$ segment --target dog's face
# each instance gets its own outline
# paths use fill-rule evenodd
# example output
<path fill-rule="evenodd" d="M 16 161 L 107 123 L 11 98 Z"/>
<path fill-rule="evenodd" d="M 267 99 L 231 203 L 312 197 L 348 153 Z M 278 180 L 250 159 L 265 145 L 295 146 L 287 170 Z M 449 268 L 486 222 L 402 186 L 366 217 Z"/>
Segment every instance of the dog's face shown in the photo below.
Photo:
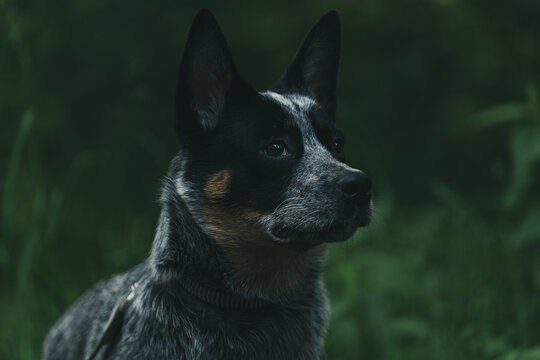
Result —
<path fill-rule="evenodd" d="M 296 252 L 308 252 L 321 243 L 345 240 L 359 227 L 369 223 L 371 215 L 371 181 L 362 172 L 344 164 L 343 146 L 345 141 L 343 135 L 335 126 L 335 91 L 340 48 L 339 19 L 336 13 L 332 12 L 323 17 L 311 31 L 291 65 L 275 87 L 269 91 L 257 92 L 240 77 L 234 65 L 225 41 L 213 17 L 203 10 L 195 20 L 190 31 L 181 67 L 176 101 L 177 111 L 177 131 L 183 146 L 182 154 L 183 162 L 182 170 L 177 179 L 177 189 L 208 233 L 223 247 L 234 250 L 237 262 L 243 263 L 242 257 L 257 254 L 262 258 L 273 248 L 292 249 Z"/>

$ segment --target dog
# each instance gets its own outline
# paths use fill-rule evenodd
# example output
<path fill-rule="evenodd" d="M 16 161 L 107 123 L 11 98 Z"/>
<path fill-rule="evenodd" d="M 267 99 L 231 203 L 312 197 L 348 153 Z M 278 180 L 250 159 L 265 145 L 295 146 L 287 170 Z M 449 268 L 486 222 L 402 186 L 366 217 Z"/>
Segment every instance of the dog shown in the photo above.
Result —
<path fill-rule="evenodd" d="M 172 161 L 162 189 L 161 204 L 162 208 L 149 258 L 131 270 L 98 284 L 73 305 L 50 331 L 45 341 L 43 359 L 325 359 L 324 336 L 328 325 L 329 305 L 321 275 L 328 243 L 344 241 L 359 227 L 369 225 L 372 211 L 372 184 L 367 175 L 344 164 L 344 136 L 335 126 L 337 78 L 340 48 L 340 20 L 335 10 L 324 15 L 309 33 L 290 66 L 272 89 L 258 93 L 238 72 L 217 22 L 209 10 L 201 10 L 196 16 L 190 29 L 181 63 L 175 101 L 176 107 L 175 126 L 182 148 Z"/>

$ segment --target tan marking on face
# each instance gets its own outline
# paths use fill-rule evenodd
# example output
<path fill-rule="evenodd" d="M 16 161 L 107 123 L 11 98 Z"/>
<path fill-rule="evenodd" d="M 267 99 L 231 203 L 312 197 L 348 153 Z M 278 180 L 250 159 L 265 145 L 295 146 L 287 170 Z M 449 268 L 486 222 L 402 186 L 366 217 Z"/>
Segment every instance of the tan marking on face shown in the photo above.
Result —
<path fill-rule="evenodd" d="M 207 181 L 204 187 L 204 192 L 207 197 L 211 199 L 218 199 L 223 197 L 227 194 L 229 183 L 230 183 L 231 173 L 230 169 L 224 169 L 213 174 L 209 176 Z"/>
<path fill-rule="evenodd" d="M 325 253 L 325 245 L 317 246 L 305 251 L 294 250 L 277 243 L 269 237 L 257 222 L 264 214 L 256 210 L 250 209 L 232 210 L 217 206 L 210 206 L 203 209 L 202 216 L 208 230 L 222 248 L 235 271 L 233 275 L 249 289 L 268 296 L 285 295 L 294 291 L 300 284 L 308 268 L 317 261 L 322 261 Z"/>

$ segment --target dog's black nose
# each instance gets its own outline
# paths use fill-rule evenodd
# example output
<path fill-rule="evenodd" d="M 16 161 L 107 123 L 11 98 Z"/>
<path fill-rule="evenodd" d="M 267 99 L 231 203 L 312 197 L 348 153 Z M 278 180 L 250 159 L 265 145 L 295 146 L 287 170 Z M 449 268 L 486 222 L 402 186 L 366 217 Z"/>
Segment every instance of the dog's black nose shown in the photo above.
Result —
<path fill-rule="evenodd" d="M 362 201 L 363 202 L 368 202 L 371 198 L 371 193 L 372 183 L 370 178 L 364 174 L 355 172 L 356 173 L 348 173 L 338 180 L 337 184 L 341 191 L 343 193 L 348 197 L 354 198 Z"/>

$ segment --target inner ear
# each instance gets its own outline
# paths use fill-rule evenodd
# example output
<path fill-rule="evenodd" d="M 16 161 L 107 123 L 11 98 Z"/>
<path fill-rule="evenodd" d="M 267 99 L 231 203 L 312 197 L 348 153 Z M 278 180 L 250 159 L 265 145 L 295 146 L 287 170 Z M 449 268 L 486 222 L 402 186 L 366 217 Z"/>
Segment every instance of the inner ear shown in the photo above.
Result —
<path fill-rule="evenodd" d="M 176 129 L 181 139 L 195 132 L 202 132 L 212 130 L 217 126 L 224 107 L 233 92 L 250 86 L 245 84 L 237 72 L 230 52 L 224 37 L 213 15 L 207 10 L 201 10 L 195 18 L 189 32 L 180 68 L 178 84 L 176 95 Z"/>
<path fill-rule="evenodd" d="M 226 58 L 212 58 L 211 51 L 207 54 L 193 59 L 189 62 L 190 68 L 186 73 L 186 80 L 188 88 L 191 92 L 189 95 L 189 108 L 195 112 L 197 123 L 205 130 L 209 130 L 215 127 L 229 91 L 231 87 L 234 69 L 231 62 Z"/>
<path fill-rule="evenodd" d="M 321 18 L 307 36 L 293 61 L 274 89 L 279 92 L 296 92 L 305 93 L 315 98 L 321 107 L 334 119 L 336 108 L 336 89 L 340 50 L 340 22 L 338 13 L 332 10 Z"/>

